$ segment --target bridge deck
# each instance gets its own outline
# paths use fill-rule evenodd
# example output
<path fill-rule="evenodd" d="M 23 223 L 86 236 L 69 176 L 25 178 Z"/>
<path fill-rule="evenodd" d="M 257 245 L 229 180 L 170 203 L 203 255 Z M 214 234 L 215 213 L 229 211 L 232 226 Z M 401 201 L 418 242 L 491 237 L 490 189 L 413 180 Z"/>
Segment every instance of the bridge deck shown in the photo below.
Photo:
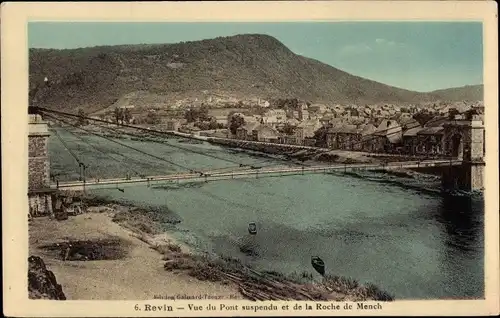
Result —
<path fill-rule="evenodd" d="M 246 178 L 273 177 L 280 177 L 300 174 L 323 173 L 334 171 L 356 171 L 386 169 L 386 170 L 399 169 L 405 169 L 431 167 L 454 166 L 463 164 L 461 160 L 431 160 L 427 161 L 418 161 L 392 162 L 384 165 L 380 164 L 343 164 L 323 166 L 299 167 L 288 167 L 261 169 L 253 169 L 226 172 L 214 171 L 206 171 L 202 174 L 198 173 L 184 173 L 156 176 L 128 178 L 114 178 L 110 179 L 78 181 L 61 182 L 50 187 L 64 190 L 74 190 L 115 188 L 129 186 L 135 186 L 145 184 L 151 185 L 168 182 L 200 182 L 211 181 Z"/>

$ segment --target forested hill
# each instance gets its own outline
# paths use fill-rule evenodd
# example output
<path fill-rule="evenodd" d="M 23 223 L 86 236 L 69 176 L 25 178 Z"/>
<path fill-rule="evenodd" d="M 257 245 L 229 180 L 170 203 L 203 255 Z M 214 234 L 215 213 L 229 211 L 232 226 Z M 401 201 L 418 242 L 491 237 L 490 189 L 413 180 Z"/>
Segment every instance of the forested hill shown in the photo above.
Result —
<path fill-rule="evenodd" d="M 415 103 L 449 98 L 453 100 L 482 98 L 479 89 L 460 88 L 429 93 L 420 93 L 393 87 L 353 75 L 318 61 L 295 54 L 275 38 L 266 35 L 252 34 L 173 44 L 149 45 L 125 45 L 62 50 L 48 49 L 30 49 L 30 86 L 32 90 L 46 76 L 50 79 L 51 87 L 35 95 L 47 107 L 69 110 L 82 107 L 94 111 L 109 107 L 125 96 L 136 95 L 148 102 L 165 103 L 181 98 L 200 97 L 208 92 L 242 99 L 249 98 L 297 98 L 314 102 L 352 103 L 401 102 Z"/>

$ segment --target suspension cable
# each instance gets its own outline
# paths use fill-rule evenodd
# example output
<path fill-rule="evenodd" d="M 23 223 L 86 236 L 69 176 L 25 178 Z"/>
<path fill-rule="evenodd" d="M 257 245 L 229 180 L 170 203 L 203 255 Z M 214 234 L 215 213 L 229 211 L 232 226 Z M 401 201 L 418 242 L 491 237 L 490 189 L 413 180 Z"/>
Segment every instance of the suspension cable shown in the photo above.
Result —
<path fill-rule="evenodd" d="M 260 168 L 268 166 L 276 165 L 274 163 L 263 165 L 262 164 L 258 165 L 247 164 L 241 163 L 237 161 L 219 157 L 217 156 L 200 152 L 183 147 L 172 144 L 162 140 L 152 139 L 145 139 L 148 141 L 164 144 L 170 147 L 176 148 L 190 152 L 213 158 L 237 164 L 234 168 L 248 167 L 253 168 L 259 167 Z M 119 127 L 114 128 L 96 124 L 96 126 L 107 129 L 115 133 L 119 132 L 123 134 L 135 137 L 139 137 L 139 135 L 120 130 L 118 131 Z M 275 160 L 279 160 L 289 162 L 288 160 L 280 158 L 274 158 Z M 299 165 L 309 166 L 303 163 L 295 163 Z M 226 167 L 220 169 L 221 170 L 230 168 L 232 167 Z M 219 170 L 215 169 L 211 171 Z"/>
<path fill-rule="evenodd" d="M 147 128 L 126 124 L 120 124 L 121 127 L 132 128 L 138 130 L 144 131 L 148 133 L 156 133 L 156 134 L 172 136 L 177 137 L 181 137 L 186 139 L 190 139 L 199 140 L 191 136 L 179 135 L 172 132 L 163 131 Z M 39 107 L 37 109 L 41 111 L 46 112 L 58 114 L 63 116 L 77 118 L 81 118 L 96 122 L 99 122 L 109 124 L 109 122 L 105 120 L 83 116 L 81 116 L 65 112 L 58 111 L 50 109 Z M 308 165 L 302 163 L 295 163 L 299 165 L 306 166 Z M 278 160 L 285 161 L 289 160 L 278 158 Z M 228 160 L 219 158 L 217 159 L 224 160 Z M 251 165 L 252 168 L 257 166 Z M 205 155 L 207 154 L 200 153 L 199 154 Z M 238 161 L 237 164 L 242 165 Z"/>
<path fill-rule="evenodd" d="M 78 136 L 78 134 L 73 132 L 69 129 L 62 127 L 62 129 L 63 129 L 87 145 L 106 156 L 107 157 L 121 164 L 123 163 L 123 160 L 119 160 L 108 153 L 102 150 L 89 142 L 80 136 Z M 122 154 L 108 149 L 108 151 L 121 156 L 129 160 L 133 159 Z M 142 174 L 136 170 L 130 167 L 128 168 L 138 175 L 141 176 Z M 61 123 L 58 119 L 55 119 Z"/>
<path fill-rule="evenodd" d="M 69 147 L 57 131 L 54 131 L 57 138 L 59 139 L 63 146 L 71 155 L 77 162 L 79 166 L 79 167 L 83 167 L 84 171 L 83 174 L 84 175 L 80 177 L 85 177 L 85 172 L 87 172 L 91 178 L 94 175 L 89 171 L 85 169 L 89 166 L 82 161 L 78 158 L 78 157 Z M 79 171 L 79 173 L 82 174 L 82 171 Z"/>
<path fill-rule="evenodd" d="M 97 134 L 89 130 L 80 127 L 78 128 L 88 133 L 98 136 L 107 140 L 118 144 L 122 146 L 130 149 L 140 153 L 154 158 L 168 163 L 172 165 L 189 171 L 193 171 L 198 173 L 201 171 L 194 170 L 166 159 L 149 153 L 136 148 L 117 141 L 102 135 Z M 56 117 L 55 120 L 56 119 L 60 120 L 60 121 L 73 127 L 77 127 L 76 126 L 68 122 Z M 45 114 L 48 116 L 53 118 L 56 116 L 54 116 L 50 114 Z"/>

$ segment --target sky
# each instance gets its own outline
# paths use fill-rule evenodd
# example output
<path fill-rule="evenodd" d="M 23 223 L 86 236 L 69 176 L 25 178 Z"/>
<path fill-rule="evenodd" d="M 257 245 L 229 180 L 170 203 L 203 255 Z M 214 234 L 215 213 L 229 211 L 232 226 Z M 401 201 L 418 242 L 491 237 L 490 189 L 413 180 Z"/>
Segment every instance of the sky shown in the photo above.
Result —
<path fill-rule="evenodd" d="M 53 48 L 62 49 L 106 45 L 161 43 L 175 43 L 183 41 L 191 41 L 240 34 L 266 34 L 275 37 L 295 53 L 315 59 L 355 75 L 398 87 L 421 92 L 483 83 L 483 52 L 482 23 L 478 22 L 334 22 L 216 23 L 212 22 L 198 23 L 94 22 L 29 22 L 28 27 L 28 47 L 33 48 Z"/>

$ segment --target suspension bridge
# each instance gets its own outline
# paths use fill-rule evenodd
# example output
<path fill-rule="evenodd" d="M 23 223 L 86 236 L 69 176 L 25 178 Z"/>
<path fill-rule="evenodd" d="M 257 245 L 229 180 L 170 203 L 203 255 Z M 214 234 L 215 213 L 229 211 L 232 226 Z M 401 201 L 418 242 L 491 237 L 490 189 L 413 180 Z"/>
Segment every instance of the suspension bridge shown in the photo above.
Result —
<path fill-rule="evenodd" d="M 402 169 L 413 169 L 429 167 L 454 166 L 458 166 L 462 164 L 462 160 L 429 160 L 425 161 L 397 162 L 382 164 L 351 164 L 320 166 L 314 166 L 295 168 L 272 168 L 252 170 L 223 172 L 213 171 L 205 171 L 198 173 L 186 173 L 144 177 L 144 178 L 139 177 L 83 180 L 84 181 L 56 183 L 53 187 L 63 190 L 108 189 L 116 188 L 121 189 L 126 186 L 133 186 L 146 184 L 149 186 L 168 182 L 172 183 L 191 182 L 203 182 L 247 178 L 278 177 L 294 175 L 301 175 L 315 173 L 327 173 L 337 171 L 351 172 L 356 171 L 360 171 Z"/>
<path fill-rule="evenodd" d="M 175 170 L 169 173 L 147 175 L 143 172 L 130 167 L 130 172 L 121 177 L 100 177 L 89 170 L 90 165 L 81 158 L 69 142 L 54 129 L 53 134 L 58 138 L 65 149 L 75 160 L 79 169 L 79 180 L 59 181 L 54 178 L 48 182 L 50 188 L 64 190 L 78 190 L 116 188 L 123 192 L 124 187 L 142 185 L 156 185 L 164 183 L 203 182 L 248 178 L 282 177 L 293 175 L 321 173 L 379 170 L 412 169 L 435 167 L 443 169 L 443 183 L 449 182 L 452 177 L 452 183 L 463 182 L 466 187 L 473 188 L 483 181 L 478 181 L 477 173 L 472 170 L 477 166 L 470 157 L 471 151 L 477 148 L 470 144 L 474 138 L 469 138 L 472 131 L 471 125 L 450 126 L 455 129 L 462 126 L 467 128 L 457 132 L 463 136 L 461 147 L 464 148 L 463 143 L 469 143 L 466 147 L 465 158 L 461 153 L 457 156 L 448 158 L 434 158 L 406 161 L 389 161 L 375 164 L 355 163 L 349 164 L 315 165 L 281 159 L 285 161 L 284 165 L 277 165 L 275 159 L 271 164 L 251 163 L 247 160 L 219 155 L 196 147 L 183 146 L 168 141 L 172 137 L 210 141 L 215 138 L 210 138 L 177 132 L 159 130 L 126 124 L 114 125 L 104 120 L 42 108 L 36 108 L 36 113 L 42 116 L 90 147 L 97 153 L 116 161 L 121 165 L 126 165 L 135 159 L 127 158 L 126 153 L 135 152 L 139 155 L 153 159 Z M 231 165 L 220 168 L 203 168 L 189 166 L 164 155 L 160 155 L 141 149 L 134 144 L 128 143 L 115 136 L 127 136 L 131 139 L 151 142 L 180 150 L 188 156 L 191 154 L 214 159 Z M 128 151 L 119 151 L 93 144 L 81 135 L 93 135 Z M 292 149 L 304 149 L 319 150 L 322 148 L 293 145 L 280 145 Z M 93 122 L 90 127 L 79 124 L 80 120 Z M 371 136 L 365 136 L 363 142 L 369 142 Z M 262 144 L 277 145 L 272 143 L 253 142 Z M 465 174 L 458 173 L 465 170 Z M 119 161 L 116 156 L 122 157 Z"/>

